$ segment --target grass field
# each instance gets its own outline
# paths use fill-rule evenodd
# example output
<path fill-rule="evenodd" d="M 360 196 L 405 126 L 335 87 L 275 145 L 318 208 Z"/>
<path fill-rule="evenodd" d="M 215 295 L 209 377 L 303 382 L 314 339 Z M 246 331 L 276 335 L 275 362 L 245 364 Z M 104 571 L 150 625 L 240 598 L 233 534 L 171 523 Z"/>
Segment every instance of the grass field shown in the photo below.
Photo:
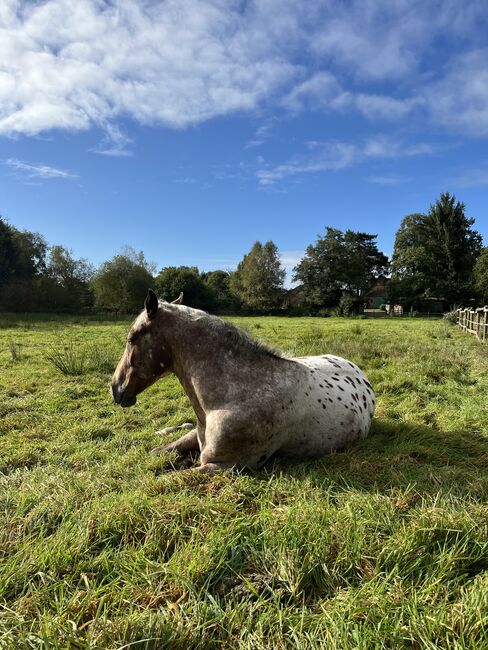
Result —
<path fill-rule="evenodd" d="M 278 462 L 261 472 L 211 476 L 172 472 L 170 456 L 153 457 L 147 452 L 161 441 L 153 431 L 193 418 L 188 402 L 175 378 L 168 378 L 146 391 L 132 410 L 112 406 L 107 384 L 123 345 L 129 322 L 0 318 L 0 648 L 135 648 L 139 649 L 286 648 L 374 649 L 379 648 L 488 648 L 488 348 L 441 320 L 370 320 L 259 318 L 233 318 L 256 336 L 293 354 L 333 353 L 351 359 L 366 371 L 377 393 L 378 406 L 371 437 L 345 452 L 307 463 L 288 465 Z"/>

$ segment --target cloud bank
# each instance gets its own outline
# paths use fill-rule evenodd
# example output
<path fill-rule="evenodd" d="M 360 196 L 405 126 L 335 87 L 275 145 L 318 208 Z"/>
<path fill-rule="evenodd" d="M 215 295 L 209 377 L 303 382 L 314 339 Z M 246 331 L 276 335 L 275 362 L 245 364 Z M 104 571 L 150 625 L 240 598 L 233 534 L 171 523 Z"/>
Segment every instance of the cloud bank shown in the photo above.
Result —
<path fill-rule="evenodd" d="M 0 11 L 0 136 L 33 135 L 53 129 L 84 130 L 96 125 L 105 129 L 106 137 L 96 152 L 113 156 L 130 154 L 130 142 L 117 125 L 117 121 L 127 117 L 143 124 L 157 124 L 180 129 L 231 113 L 255 111 L 269 105 L 294 114 L 306 110 L 356 111 L 369 120 L 400 120 L 416 111 L 433 123 L 482 136 L 488 135 L 488 50 L 485 46 L 488 13 L 483 0 L 424 2 L 420 0 L 354 0 L 342 4 L 316 0 L 303 3 L 290 0 L 81 0 L 43 0 L 1 0 Z M 442 60 L 435 59 L 440 37 L 456 47 L 443 50 Z M 258 146 L 267 133 L 257 133 L 254 146 Z"/>

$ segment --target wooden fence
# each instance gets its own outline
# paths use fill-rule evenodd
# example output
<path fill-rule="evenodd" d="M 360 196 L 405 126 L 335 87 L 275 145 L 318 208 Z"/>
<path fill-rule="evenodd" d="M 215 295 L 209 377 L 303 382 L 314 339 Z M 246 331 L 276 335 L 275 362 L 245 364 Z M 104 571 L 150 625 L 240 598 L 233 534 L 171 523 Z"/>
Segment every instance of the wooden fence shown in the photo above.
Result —
<path fill-rule="evenodd" d="M 476 336 L 481 341 L 488 340 L 488 307 L 486 306 L 481 308 L 473 309 L 466 308 L 457 310 L 457 323 L 463 330 Z"/>

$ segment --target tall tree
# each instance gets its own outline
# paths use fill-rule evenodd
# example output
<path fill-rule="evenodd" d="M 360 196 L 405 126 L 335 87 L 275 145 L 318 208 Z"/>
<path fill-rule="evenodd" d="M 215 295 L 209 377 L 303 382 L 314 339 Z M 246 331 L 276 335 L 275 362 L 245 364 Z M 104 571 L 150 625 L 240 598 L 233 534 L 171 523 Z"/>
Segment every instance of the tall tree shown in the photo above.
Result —
<path fill-rule="evenodd" d="M 28 231 L 20 231 L 0 218 L 0 308 L 15 311 L 33 311 L 42 307 L 43 291 L 41 291 L 46 265 L 46 257 L 47 245 L 44 239 L 40 234 Z"/>
<path fill-rule="evenodd" d="M 427 297 L 442 298 L 452 304 L 466 300 L 474 296 L 474 287 L 472 275 L 475 262 L 481 251 L 481 235 L 473 229 L 474 219 L 465 217 L 465 205 L 456 200 L 455 196 L 448 193 L 442 193 L 437 201 L 431 206 L 427 215 L 417 214 L 405 217 L 396 235 L 394 253 L 392 259 L 392 281 L 389 293 L 394 297 L 402 295 L 413 301 Z"/>
<path fill-rule="evenodd" d="M 344 232 L 338 229 L 326 227 L 325 235 L 318 237 L 316 243 L 307 247 L 305 256 L 294 269 L 294 280 L 299 281 L 303 284 L 304 294 L 307 302 L 315 306 L 329 306 L 338 304 L 342 294 L 346 293 L 357 298 L 369 287 L 373 279 L 388 269 L 388 259 L 377 247 L 375 235 L 348 230 Z"/>
<path fill-rule="evenodd" d="M 0 288 L 6 284 L 12 276 L 15 262 L 15 248 L 12 233 L 12 229 L 0 215 Z"/>
<path fill-rule="evenodd" d="M 125 254 L 118 254 L 108 261 L 102 264 L 92 280 L 91 285 L 94 291 L 96 304 L 99 307 L 120 313 L 133 313 L 139 311 L 149 288 L 153 285 L 154 280 L 145 263 L 143 254 L 139 255 L 134 260 L 132 256 Z"/>
<path fill-rule="evenodd" d="M 485 247 L 475 263 L 473 274 L 475 284 L 475 288 L 478 294 L 478 298 L 484 305 L 488 305 L 488 247 Z"/>
<path fill-rule="evenodd" d="M 230 283 L 231 290 L 240 300 L 244 308 L 262 311 L 277 308 L 280 304 L 285 276 L 285 271 L 282 266 L 276 245 L 270 240 L 263 245 L 257 240 L 248 254 L 246 254 L 238 265 L 236 272 L 231 276 Z"/>
<path fill-rule="evenodd" d="M 48 247 L 45 239 L 41 234 L 24 230 L 23 232 L 12 227 L 12 235 L 15 252 L 13 275 L 16 279 L 30 279 L 36 276 L 42 275 L 46 269 L 46 258 Z"/>
<path fill-rule="evenodd" d="M 59 245 L 55 245 L 50 248 L 49 256 L 47 266 L 47 276 L 56 283 L 58 291 L 57 290 L 58 305 L 65 308 L 78 309 L 85 307 L 91 303 L 91 293 L 89 287 L 89 282 L 94 274 L 94 270 L 91 264 L 85 259 L 75 259 L 71 251 Z"/>

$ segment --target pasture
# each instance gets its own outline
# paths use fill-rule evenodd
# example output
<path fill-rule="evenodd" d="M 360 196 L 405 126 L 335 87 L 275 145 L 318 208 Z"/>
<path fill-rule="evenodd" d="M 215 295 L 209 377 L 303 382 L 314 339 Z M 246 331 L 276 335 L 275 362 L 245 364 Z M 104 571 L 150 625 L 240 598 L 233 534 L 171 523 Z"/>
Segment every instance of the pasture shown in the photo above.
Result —
<path fill-rule="evenodd" d="M 129 321 L 108 322 L 71 318 L 0 317 L 0 648 L 248 649 L 295 648 L 367 649 L 376 648 L 488 648 L 488 348 L 442 320 L 363 320 L 296 318 L 232 318 L 257 337 L 294 355 L 331 353 L 349 358 L 363 368 L 375 388 L 378 404 L 371 437 L 345 451 L 308 463 L 276 463 L 256 473 L 228 472 L 215 476 L 172 472 L 173 455 L 151 456 L 148 451 L 162 442 L 153 431 L 192 419 L 191 408 L 175 377 L 166 378 L 141 395 L 131 410 L 112 405 L 107 384 L 124 344 Z"/>

